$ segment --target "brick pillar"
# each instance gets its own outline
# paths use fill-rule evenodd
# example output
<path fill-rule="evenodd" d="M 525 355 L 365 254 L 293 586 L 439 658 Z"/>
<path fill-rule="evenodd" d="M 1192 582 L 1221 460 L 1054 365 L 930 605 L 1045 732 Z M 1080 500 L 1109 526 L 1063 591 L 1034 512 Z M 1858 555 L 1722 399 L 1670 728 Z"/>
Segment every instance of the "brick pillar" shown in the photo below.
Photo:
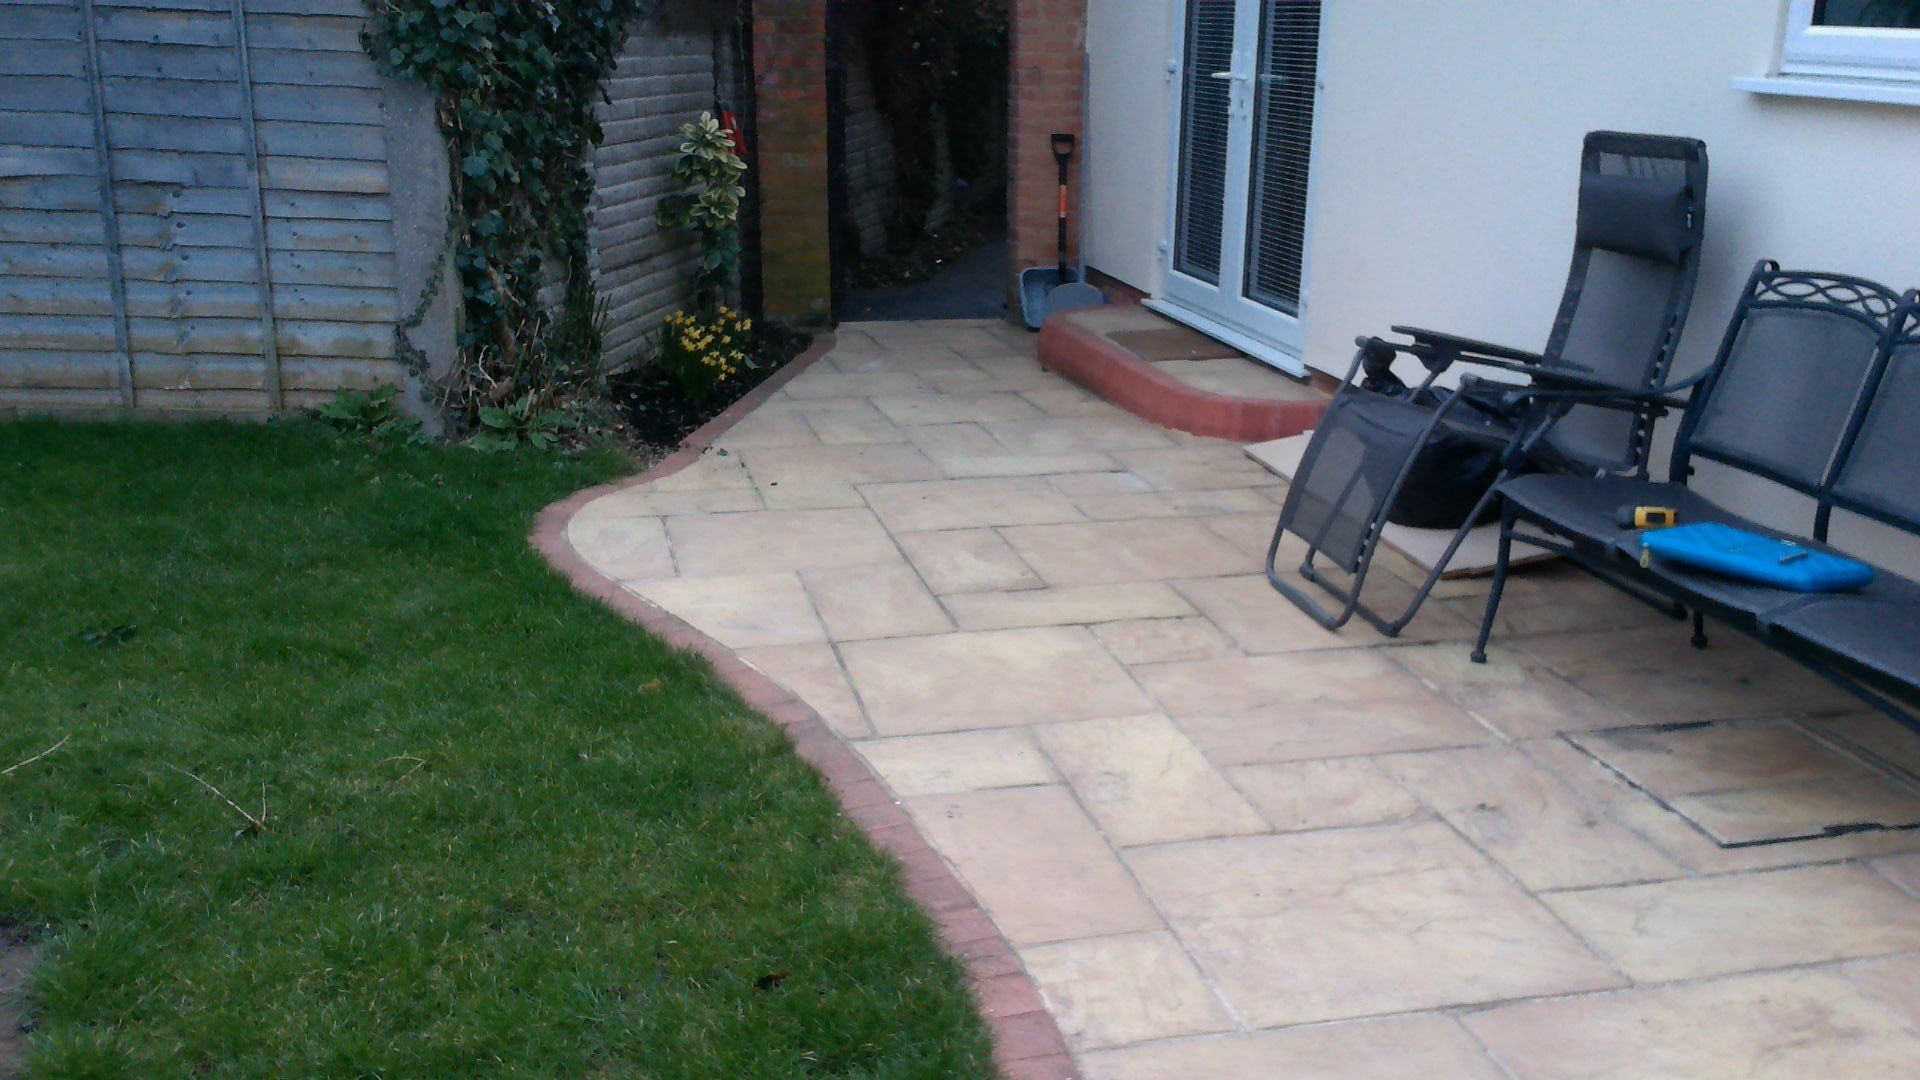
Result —
<path fill-rule="evenodd" d="M 1009 291 L 1017 314 L 1019 272 L 1035 265 L 1053 265 L 1056 261 L 1057 170 L 1049 143 L 1053 133 L 1081 135 L 1086 0 L 1012 0 L 1009 119 Z M 1069 174 L 1069 258 L 1077 258 L 1081 169 L 1087 147 L 1078 146 Z"/>
<path fill-rule="evenodd" d="M 753 14 L 754 81 L 756 87 L 760 214 L 760 250 L 764 311 L 768 317 L 804 324 L 824 324 L 830 319 L 832 280 L 829 219 L 826 0 L 755 0 Z"/>

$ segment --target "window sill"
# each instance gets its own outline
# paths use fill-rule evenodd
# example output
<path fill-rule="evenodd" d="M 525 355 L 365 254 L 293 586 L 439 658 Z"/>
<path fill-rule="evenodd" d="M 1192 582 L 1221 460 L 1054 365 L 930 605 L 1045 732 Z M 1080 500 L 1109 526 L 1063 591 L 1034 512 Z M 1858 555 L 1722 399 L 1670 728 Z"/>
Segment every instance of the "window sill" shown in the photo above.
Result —
<path fill-rule="evenodd" d="M 1883 104 L 1920 105 L 1920 81 L 1880 80 L 1798 75 L 1754 76 L 1733 79 L 1733 89 L 1761 95 L 1854 101 Z"/>

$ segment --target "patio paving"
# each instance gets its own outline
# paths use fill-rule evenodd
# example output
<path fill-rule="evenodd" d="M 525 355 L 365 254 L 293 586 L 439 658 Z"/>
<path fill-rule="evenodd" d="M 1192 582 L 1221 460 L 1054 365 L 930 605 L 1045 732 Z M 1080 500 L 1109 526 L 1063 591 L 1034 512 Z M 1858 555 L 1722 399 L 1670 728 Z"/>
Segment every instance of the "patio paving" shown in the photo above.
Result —
<path fill-rule="evenodd" d="M 590 502 L 568 525 L 569 543 L 602 572 L 708 634 L 809 703 L 868 760 L 1018 952 L 1089 1077 L 1914 1075 L 1920 1051 L 1920 831 L 1856 831 L 1817 839 L 1727 847 L 1716 843 L 1869 820 L 1920 820 L 1920 799 L 1866 767 L 1836 737 L 1920 770 L 1920 742 L 1794 666 L 1722 632 L 1704 652 L 1686 647 L 1686 629 L 1561 566 L 1517 573 L 1487 667 L 1465 660 L 1485 585 L 1450 581 L 1399 641 L 1359 627 L 1328 634 L 1271 591 L 1258 574 L 1282 489 L 1235 444 L 1173 433 L 1138 420 L 1038 368 L 1031 336 L 996 322 L 862 323 L 679 474 Z M 1384 587 L 1406 590 L 1414 570 L 1386 556 Z"/>

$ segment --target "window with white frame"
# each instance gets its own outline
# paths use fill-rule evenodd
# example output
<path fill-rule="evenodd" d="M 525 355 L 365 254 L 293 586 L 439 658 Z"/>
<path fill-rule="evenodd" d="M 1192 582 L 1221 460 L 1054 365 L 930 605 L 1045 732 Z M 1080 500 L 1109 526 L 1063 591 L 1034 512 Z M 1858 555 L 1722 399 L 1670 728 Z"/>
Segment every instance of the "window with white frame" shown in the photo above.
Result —
<path fill-rule="evenodd" d="M 1832 76 L 1920 81 L 1920 0 L 1789 0 L 1787 30 L 1782 46 L 1782 74 Z"/>

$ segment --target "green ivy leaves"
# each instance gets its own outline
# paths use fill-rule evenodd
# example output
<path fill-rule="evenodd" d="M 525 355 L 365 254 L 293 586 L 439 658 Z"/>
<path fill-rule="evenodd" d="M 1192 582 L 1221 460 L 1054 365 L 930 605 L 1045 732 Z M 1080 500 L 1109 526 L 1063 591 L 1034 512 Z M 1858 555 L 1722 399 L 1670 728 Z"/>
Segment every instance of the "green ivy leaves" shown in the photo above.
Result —
<path fill-rule="evenodd" d="M 374 11 L 361 37 L 364 49 L 391 74 L 419 82 L 436 93 L 440 126 L 448 144 L 455 207 L 450 215 L 454 259 L 464 299 L 459 361 L 437 387 L 456 424 L 500 436 L 500 421 L 514 410 L 533 417 L 591 386 L 600 374 L 600 326 L 586 229 L 593 185 L 586 161 L 602 134 L 592 110 L 641 0 L 369 0 Z M 551 313 L 541 301 L 541 288 L 552 280 L 562 284 L 560 311 Z M 518 420 L 512 442 L 538 443 Z"/>

